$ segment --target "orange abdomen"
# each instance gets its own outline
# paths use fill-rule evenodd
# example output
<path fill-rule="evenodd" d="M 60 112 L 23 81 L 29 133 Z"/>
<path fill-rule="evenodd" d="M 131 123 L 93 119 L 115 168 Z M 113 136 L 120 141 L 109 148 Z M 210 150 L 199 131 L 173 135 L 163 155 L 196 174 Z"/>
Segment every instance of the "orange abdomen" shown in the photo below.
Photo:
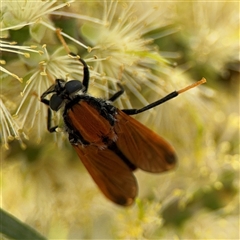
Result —
<path fill-rule="evenodd" d="M 80 100 L 80 101 L 67 110 L 67 118 L 69 122 L 75 130 L 79 132 L 84 139 L 86 141 L 101 148 L 105 148 L 107 145 L 116 140 L 117 137 L 111 125 L 107 119 L 103 117 L 97 109 L 84 100 Z"/>

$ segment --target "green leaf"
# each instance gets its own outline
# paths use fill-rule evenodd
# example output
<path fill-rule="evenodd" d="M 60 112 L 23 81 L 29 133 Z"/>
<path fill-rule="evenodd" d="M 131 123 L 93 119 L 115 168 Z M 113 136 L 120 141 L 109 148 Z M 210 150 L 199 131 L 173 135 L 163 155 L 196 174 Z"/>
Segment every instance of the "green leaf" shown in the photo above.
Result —
<path fill-rule="evenodd" d="M 46 240 L 48 239 L 41 235 L 39 233 L 29 226 L 23 223 L 13 216 L 1 209 L 0 210 L 0 232 L 8 238 L 12 239 L 21 240 Z"/>

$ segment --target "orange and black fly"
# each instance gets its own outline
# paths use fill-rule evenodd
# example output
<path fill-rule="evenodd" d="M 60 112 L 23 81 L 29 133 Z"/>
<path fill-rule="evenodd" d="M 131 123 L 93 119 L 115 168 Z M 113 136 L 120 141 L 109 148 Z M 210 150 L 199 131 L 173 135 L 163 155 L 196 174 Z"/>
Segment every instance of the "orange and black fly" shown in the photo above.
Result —
<path fill-rule="evenodd" d="M 124 109 L 120 110 L 111 104 L 124 93 L 123 87 L 118 83 L 119 89 L 108 101 L 99 98 L 95 98 L 87 94 L 89 82 L 89 72 L 88 67 L 83 59 L 78 58 L 83 66 L 83 81 L 75 80 L 66 81 L 61 79 L 56 79 L 55 83 L 44 92 L 41 97 L 41 101 L 48 106 L 48 130 L 55 133 L 57 126 L 51 126 L 51 111 L 57 111 L 63 108 L 63 118 L 70 142 L 84 165 L 100 189 L 107 198 L 119 205 L 128 206 L 132 204 L 138 192 L 137 180 L 132 172 L 138 168 L 148 172 L 159 173 L 172 169 L 176 164 L 176 155 L 174 149 L 168 142 L 148 128 L 130 116 L 144 112 L 165 102 L 177 96 L 181 93 L 205 82 L 205 78 L 181 90 L 172 92 L 163 98 L 144 107 L 139 109 Z M 51 93 L 50 99 L 45 98 Z M 71 55 L 76 56 L 72 52 Z"/>

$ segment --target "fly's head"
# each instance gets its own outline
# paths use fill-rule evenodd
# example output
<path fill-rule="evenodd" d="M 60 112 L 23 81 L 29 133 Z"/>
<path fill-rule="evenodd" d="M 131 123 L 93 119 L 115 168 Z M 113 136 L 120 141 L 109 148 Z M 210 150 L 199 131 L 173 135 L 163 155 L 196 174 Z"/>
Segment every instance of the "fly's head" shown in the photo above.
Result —
<path fill-rule="evenodd" d="M 67 101 L 71 100 L 74 95 L 81 90 L 85 89 L 83 85 L 80 81 L 76 80 L 71 80 L 67 82 L 64 80 L 60 79 L 56 79 L 55 83 L 51 86 L 43 93 L 41 97 L 41 101 L 49 106 L 53 111 L 57 111 L 64 106 L 64 105 Z M 48 101 L 45 97 L 50 94 L 52 94 L 52 95 Z"/>

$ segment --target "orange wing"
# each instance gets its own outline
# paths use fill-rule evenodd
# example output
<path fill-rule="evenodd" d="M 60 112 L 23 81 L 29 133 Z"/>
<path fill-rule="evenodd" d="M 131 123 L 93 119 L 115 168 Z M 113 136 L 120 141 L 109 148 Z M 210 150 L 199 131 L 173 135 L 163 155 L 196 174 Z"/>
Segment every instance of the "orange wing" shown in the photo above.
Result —
<path fill-rule="evenodd" d="M 145 171 L 156 173 L 166 171 L 174 167 L 176 163 L 176 158 L 174 150 L 171 145 L 162 138 L 139 122 L 133 118 L 129 116 L 120 110 L 118 110 L 118 114 L 116 116 L 117 120 L 114 127 L 116 133 L 118 137 L 116 144 L 118 148 L 128 159 L 132 163 L 137 167 Z"/>
<path fill-rule="evenodd" d="M 138 191 L 137 182 L 135 177 L 132 172 L 126 164 L 112 151 L 107 148 L 100 150 L 98 147 L 91 145 L 84 147 L 80 145 L 73 145 L 73 146 L 77 152 L 79 157 L 92 177 L 95 182 L 107 198 L 116 203 L 117 204 L 127 206 L 133 203 Z"/>

